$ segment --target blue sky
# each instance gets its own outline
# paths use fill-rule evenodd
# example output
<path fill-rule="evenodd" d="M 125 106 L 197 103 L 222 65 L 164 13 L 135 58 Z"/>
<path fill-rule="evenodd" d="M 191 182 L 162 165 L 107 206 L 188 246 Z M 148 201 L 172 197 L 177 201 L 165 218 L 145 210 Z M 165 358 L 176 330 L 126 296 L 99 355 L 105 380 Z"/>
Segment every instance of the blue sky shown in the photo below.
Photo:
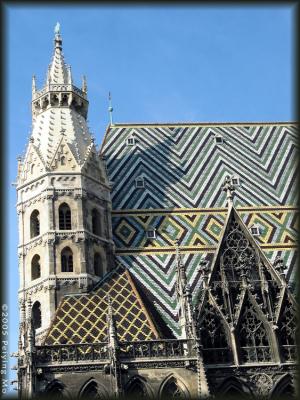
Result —
<path fill-rule="evenodd" d="M 112 93 L 115 122 L 165 122 L 294 121 L 294 22 L 295 6 L 210 6 L 198 5 L 185 7 L 167 6 L 80 6 L 11 6 L 6 9 L 7 83 L 6 87 L 8 99 L 6 164 L 7 162 L 7 222 L 8 232 L 7 261 L 9 293 L 8 299 L 10 318 L 10 351 L 17 351 L 17 333 L 18 323 L 17 294 L 18 286 L 16 197 L 15 188 L 10 185 L 16 179 L 17 155 L 24 153 L 31 127 L 31 75 L 36 74 L 38 88 L 42 88 L 53 51 L 54 25 L 60 21 L 66 63 L 71 64 L 75 84 L 81 86 L 81 77 L 84 73 L 87 77 L 90 106 L 88 119 L 91 132 L 95 135 L 97 143 L 101 143 L 108 121 L 108 91 Z"/>

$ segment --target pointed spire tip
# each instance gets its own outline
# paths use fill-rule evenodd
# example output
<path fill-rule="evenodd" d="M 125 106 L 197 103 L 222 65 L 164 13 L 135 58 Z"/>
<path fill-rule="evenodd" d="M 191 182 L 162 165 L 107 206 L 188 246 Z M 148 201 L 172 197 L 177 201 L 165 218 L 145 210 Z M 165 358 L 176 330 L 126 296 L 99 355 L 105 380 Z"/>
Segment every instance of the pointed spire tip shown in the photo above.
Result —
<path fill-rule="evenodd" d="M 58 21 L 55 26 L 54 32 L 56 33 L 54 34 L 60 34 L 60 24 Z"/>

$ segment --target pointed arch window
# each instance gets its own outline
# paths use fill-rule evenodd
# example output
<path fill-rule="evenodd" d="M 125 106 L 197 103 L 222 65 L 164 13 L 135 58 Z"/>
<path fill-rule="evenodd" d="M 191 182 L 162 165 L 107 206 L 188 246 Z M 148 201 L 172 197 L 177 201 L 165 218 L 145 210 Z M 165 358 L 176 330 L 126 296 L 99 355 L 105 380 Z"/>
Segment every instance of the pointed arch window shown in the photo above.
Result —
<path fill-rule="evenodd" d="M 93 209 L 92 212 L 92 232 L 96 235 L 101 236 L 101 227 L 100 222 L 101 220 L 99 211 L 97 209 Z"/>
<path fill-rule="evenodd" d="M 65 203 L 64 203 L 60 205 L 59 210 L 59 229 L 62 230 L 70 230 L 72 229 L 71 218 L 71 211 L 69 206 Z"/>
<path fill-rule="evenodd" d="M 148 399 L 148 395 L 147 390 L 143 382 L 138 378 L 134 378 L 133 380 L 125 390 L 125 394 L 129 396 L 129 398 L 132 398 L 137 399 L 141 397 L 147 397 Z"/>
<path fill-rule="evenodd" d="M 178 383 L 176 378 L 170 378 L 166 384 L 165 384 L 161 393 L 161 399 L 185 399 L 187 398 L 186 394 L 182 389 Z"/>
<path fill-rule="evenodd" d="M 33 238 L 39 235 L 40 235 L 40 215 L 38 210 L 34 210 L 31 214 L 30 219 L 30 237 Z"/>
<path fill-rule="evenodd" d="M 94 274 L 97 276 L 102 277 L 103 275 L 103 269 L 101 256 L 97 251 L 94 255 Z"/>
<path fill-rule="evenodd" d="M 230 223 L 227 235 L 224 242 L 223 253 L 221 259 L 221 265 L 229 282 L 234 282 L 241 281 L 243 275 L 252 281 L 257 281 L 259 278 L 257 267 L 259 260 L 257 253 L 245 235 L 237 221 L 233 220 Z"/>
<path fill-rule="evenodd" d="M 59 399 L 64 397 L 63 394 L 63 385 L 61 384 L 56 380 L 54 380 L 46 387 L 45 392 L 47 395 L 50 394 L 56 398 L 58 398 Z"/>
<path fill-rule="evenodd" d="M 33 304 L 32 309 L 32 317 L 34 329 L 37 329 L 41 327 L 42 323 L 41 306 L 40 302 L 37 301 Z"/>
<path fill-rule="evenodd" d="M 100 399 L 100 396 L 98 390 L 98 386 L 96 382 L 95 381 L 91 381 L 84 389 L 82 392 L 80 397 L 82 398 L 91 399 Z"/>
<path fill-rule="evenodd" d="M 62 250 L 61 255 L 61 271 L 64 272 L 73 272 L 73 254 L 72 250 L 68 247 L 66 247 Z"/>
<path fill-rule="evenodd" d="M 34 280 L 40 278 L 41 274 L 40 257 L 39 255 L 35 255 L 32 259 L 31 266 L 31 279 Z"/>
<path fill-rule="evenodd" d="M 31 164 L 30 171 L 31 174 L 34 174 L 35 166 L 35 164 Z"/>
<path fill-rule="evenodd" d="M 208 303 L 207 303 L 203 314 L 198 325 L 200 332 L 201 342 L 203 346 L 203 355 L 205 364 L 223 364 L 230 363 L 232 359 L 230 348 L 224 324 L 214 308 Z"/>
<path fill-rule="evenodd" d="M 65 156 L 61 156 L 60 161 L 60 162 L 62 166 L 66 165 L 66 160 Z"/>
<path fill-rule="evenodd" d="M 262 321 L 258 317 L 253 305 L 248 299 L 242 313 L 237 336 L 239 340 L 241 353 L 241 359 L 243 363 L 264 362 L 271 361 L 271 352 L 269 340 L 267 332 L 265 327 Z"/>

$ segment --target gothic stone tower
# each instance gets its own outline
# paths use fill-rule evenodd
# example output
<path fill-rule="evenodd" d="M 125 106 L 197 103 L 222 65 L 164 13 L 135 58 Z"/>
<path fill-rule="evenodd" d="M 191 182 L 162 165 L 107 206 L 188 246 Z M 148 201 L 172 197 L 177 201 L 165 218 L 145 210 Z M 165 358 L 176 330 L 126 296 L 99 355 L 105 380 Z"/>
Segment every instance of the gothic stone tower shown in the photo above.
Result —
<path fill-rule="evenodd" d="M 87 125 L 87 113 L 88 109 L 87 90 L 85 78 L 81 90 L 73 85 L 70 67 L 65 64 L 62 49 L 62 39 L 57 26 L 55 34 L 53 58 L 48 70 L 46 84 L 41 90 L 37 91 L 34 77 L 32 87 L 32 132 L 24 159 L 19 158 L 17 185 L 17 207 L 19 223 L 19 271 L 20 281 L 19 300 L 21 308 L 30 300 L 32 317 L 37 339 L 42 337 L 49 325 L 61 298 L 64 294 L 85 292 L 98 281 L 113 265 L 113 246 L 110 217 L 111 209 L 110 190 L 103 161 L 97 153 L 95 144 Z M 21 322 L 28 317 L 21 314 Z"/>

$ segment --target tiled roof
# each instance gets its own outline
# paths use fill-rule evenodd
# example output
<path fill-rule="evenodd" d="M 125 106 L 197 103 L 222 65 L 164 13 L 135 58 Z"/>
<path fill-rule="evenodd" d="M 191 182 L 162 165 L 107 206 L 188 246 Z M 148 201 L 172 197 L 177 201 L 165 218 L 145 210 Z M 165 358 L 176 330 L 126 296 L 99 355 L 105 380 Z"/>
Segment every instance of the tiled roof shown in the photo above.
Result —
<path fill-rule="evenodd" d="M 105 156 L 109 178 L 112 183 L 113 221 L 113 232 L 118 260 L 128 268 L 162 317 L 174 333 L 178 333 L 177 314 L 177 303 L 175 291 L 175 258 L 174 239 L 179 238 L 183 260 L 186 266 L 188 278 L 195 300 L 201 283 L 199 264 L 202 259 L 212 260 L 227 213 L 225 193 L 221 189 L 226 175 L 239 178 L 239 183 L 236 187 L 234 202 L 237 211 L 249 229 L 254 223 L 260 227 L 260 236 L 255 238 L 272 263 L 278 254 L 283 258 L 289 277 L 294 275 L 296 262 L 297 204 L 298 195 L 296 185 L 298 129 L 295 123 L 234 123 L 188 124 L 117 124 L 108 128 L 102 147 L 102 152 Z M 145 232 L 149 226 L 156 228 L 156 240 L 148 240 Z M 137 177 L 144 177 L 144 188 L 136 188 L 135 181 Z M 128 137 L 134 137 L 136 143 L 131 147 L 127 142 Z M 222 137 L 222 143 L 216 143 L 216 136 Z"/>
<path fill-rule="evenodd" d="M 158 333 L 148 313 L 145 308 L 128 271 L 121 267 L 118 268 L 106 276 L 102 282 L 92 292 L 88 294 L 69 296 L 64 297 L 57 311 L 53 322 L 46 337 L 45 341 L 45 345 L 60 344 L 93 343 L 107 341 L 107 323 L 106 319 L 108 307 L 107 299 L 107 295 L 110 296 L 113 313 L 116 323 L 117 333 L 118 339 L 124 341 L 147 340 L 158 338 Z"/>

